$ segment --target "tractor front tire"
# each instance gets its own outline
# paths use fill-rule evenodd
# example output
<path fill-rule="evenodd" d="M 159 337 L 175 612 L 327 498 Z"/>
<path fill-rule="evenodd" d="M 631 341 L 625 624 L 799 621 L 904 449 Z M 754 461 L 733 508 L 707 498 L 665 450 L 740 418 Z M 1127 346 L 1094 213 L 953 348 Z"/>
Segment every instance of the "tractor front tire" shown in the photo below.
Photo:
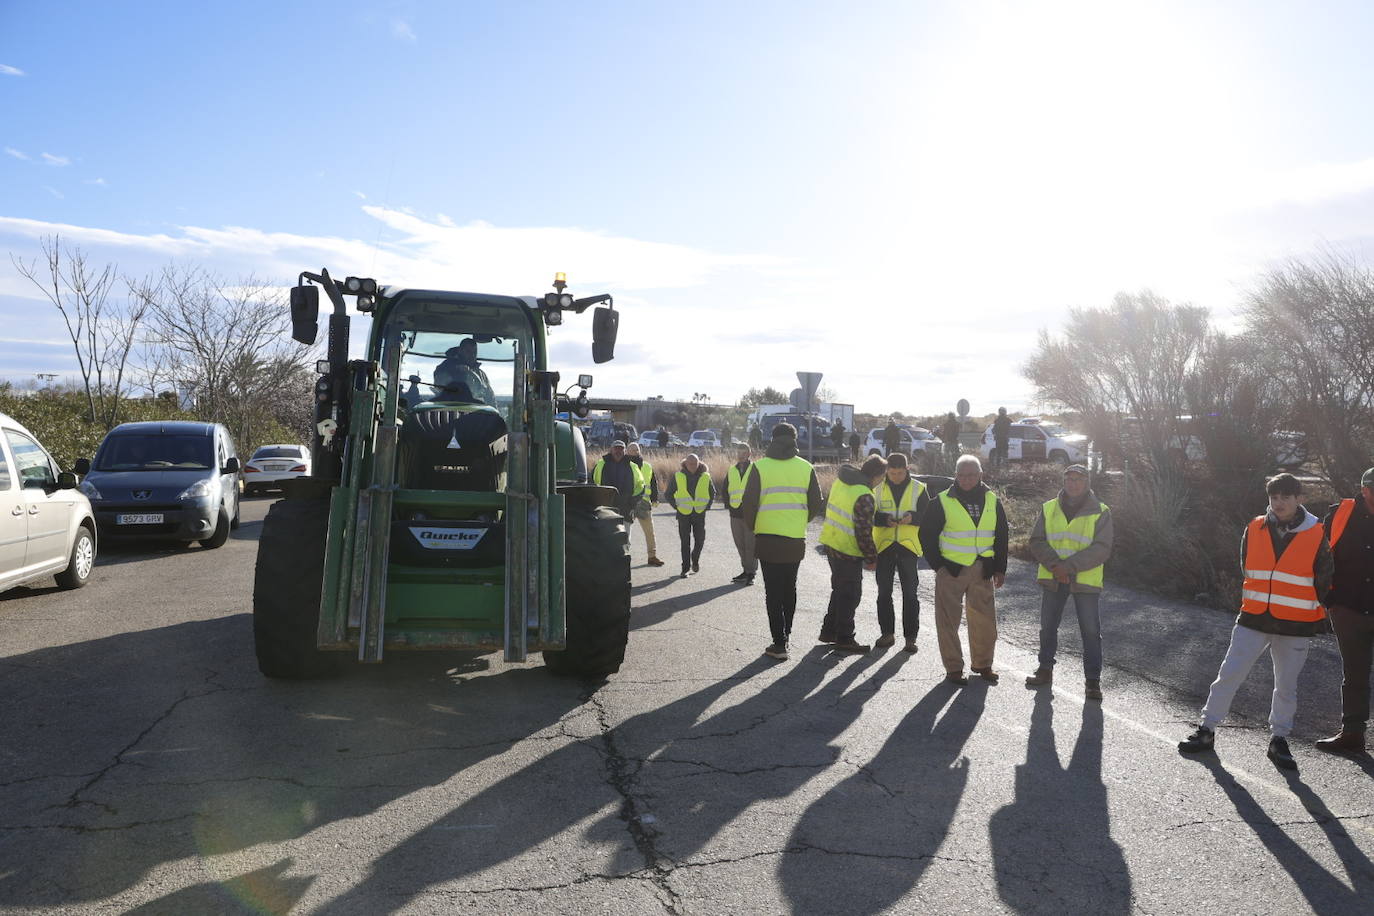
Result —
<path fill-rule="evenodd" d="M 544 652 L 545 665 L 553 674 L 575 676 L 604 676 L 617 672 L 623 661 L 628 640 L 631 605 L 630 557 L 627 524 L 622 516 L 608 507 L 579 506 L 570 503 L 567 507 L 565 545 L 566 649 Z"/>
<path fill-rule="evenodd" d="M 340 653 L 323 652 L 316 648 L 330 502 L 327 496 L 322 498 L 282 499 L 271 506 L 264 520 L 259 541 L 253 596 L 253 624 L 256 655 L 260 671 L 268 677 L 294 680 L 324 677 L 338 673 L 342 660 Z"/>

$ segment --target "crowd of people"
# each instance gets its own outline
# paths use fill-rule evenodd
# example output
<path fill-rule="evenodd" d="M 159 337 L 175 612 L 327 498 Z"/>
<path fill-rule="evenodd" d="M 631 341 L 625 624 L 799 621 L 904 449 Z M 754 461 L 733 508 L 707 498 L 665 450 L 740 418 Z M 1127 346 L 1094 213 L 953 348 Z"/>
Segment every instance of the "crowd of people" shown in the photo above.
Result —
<path fill-rule="evenodd" d="M 968 684 L 960 630 L 967 621 L 968 673 L 994 685 L 1001 680 L 994 665 L 997 636 L 996 594 L 1006 581 L 1010 530 L 1002 501 L 985 483 L 980 458 L 965 454 L 956 461 L 953 485 L 935 494 L 910 473 L 909 457 L 894 449 L 842 467 L 824 497 L 814 467 L 798 454 L 796 427 L 780 421 L 761 458 L 750 444 L 739 444 L 736 461 L 726 472 L 723 498 L 742 569 L 732 582 L 751 586 L 761 570 L 770 641 L 763 654 L 780 661 L 788 660 L 808 523 L 823 517 L 820 544 L 830 568 L 830 597 L 816 641 L 838 652 L 864 654 L 873 647 L 858 641 L 855 616 L 861 601 L 865 571 L 877 579 L 878 648 L 896 645 L 896 588 L 900 586 L 903 649 L 915 654 L 920 623 L 920 559 L 934 572 L 934 618 L 938 649 L 948 683 Z M 1178 746 L 1184 754 L 1208 751 L 1238 689 L 1261 654 L 1269 650 L 1274 674 L 1268 757 L 1280 768 L 1297 768 L 1287 741 L 1297 708 L 1297 682 L 1313 636 L 1334 629 L 1343 662 L 1342 729 L 1315 746 L 1330 752 L 1362 752 L 1370 710 L 1370 676 L 1374 655 L 1374 467 L 1363 474 L 1360 497 L 1340 500 L 1321 520 L 1301 506 L 1302 482 L 1287 472 L 1267 480 L 1268 511 L 1252 520 L 1241 534 L 1242 599 L 1231 640 L 1194 732 Z M 1065 467 L 1059 495 L 1043 503 L 1028 540 L 1041 593 L 1038 668 L 1025 682 L 1030 689 L 1052 686 L 1060 625 L 1071 598 L 1083 642 L 1084 697 L 1101 701 L 1103 657 L 1100 612 L 1105 565 L 1113 550 L 1114 528 L 1110 508 L 1094 494 L 1086 466 Z M 693 453 L 666 482 L 662 498 L 676 510 L 683 578 L 699 572 L 707 512 L 719 499 L 708 467 Z M 634 447 L 618 440 L 594 468 L 594 482 L 618 489 L 617 511 L 643 527 L 650 565 L 663 566 L 656 554 L 651 507 L 660 500 L 653 471 Z"/>

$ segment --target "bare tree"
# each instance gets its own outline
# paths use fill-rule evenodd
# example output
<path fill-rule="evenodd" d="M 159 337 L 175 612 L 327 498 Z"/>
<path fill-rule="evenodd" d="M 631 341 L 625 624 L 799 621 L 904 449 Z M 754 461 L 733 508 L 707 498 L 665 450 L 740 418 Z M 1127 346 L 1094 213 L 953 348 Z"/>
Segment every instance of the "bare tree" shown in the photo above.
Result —
<path fill-rule="evenodd" d="M 296 397 L 309 403 L 309 382 L 302 382 L 313 351 L 290 340 L 290 316 L 281 291 L 252 277 L 230 284 L 199 268 L 170 266 L 164 270 L 156 285 L 148 284 L 141 289 L 149 306 L 149 345 L 159 352 L 163 376 L 194 392 L 197 413 L 206 420 L 225 423 L 243 446 L 254 444 L 272 413 L 270 405 Z"/>
<path fill-rule="evenodd" d="M 1147 290 L 1135 295 L 1119 292 L 1109 308 L 1072 309 L 1062 337 L 1056 338 L 1042 330 L 1037 347 L 1023 373 L 1036 386 L 1038 399 L 1057 403 L 1081 413 L 1091 435 L 1100 442 L 1138 439 L 1138 449 L 1159 468 L 1165 465 L 1179 432 L 1179 417 L 1185 412 L 1186 396 L 1185 383 L 1207 335 L 1207 309 L 1186 304 L 1175 305 Z M 1122 430 L 1121 419 L 1127 415 L 1136 418 L 1138 430 Z"/>
<path fill-rule="evenodd" d="M 119 277 L 117 266 L 108 263 L 100 268 L 89 262 L 80 247 L 63 245 L 59 235 L 40 239 L 42 257 L 25 262 L 11 254 L 11 259 L 19 273 L 39 288 L 61 314 L 74 349 L 92 423 L 101 423 L 108 429 L 117 424 L 125 388 L 130 356 L 147 308 L 146 300 L 132 293 L 125 303 L 111 300 L 110 295 Z"/>
<path fill-rule="evenodd" d="M 1309 261 L 1294 260 L 1264 275 L 1246 300 L 1245 315 L 1249 331 L 1259 346 L 1264 365 L 1282 388 L 1289 408 L 1288 421 L 1306 434 L 1310 442 L 1317 445 L 1325 472 L 1340 493 L 1353 493 L 1374 449 L 1374 273 L 1351 258 L 1330 250 Z"/>

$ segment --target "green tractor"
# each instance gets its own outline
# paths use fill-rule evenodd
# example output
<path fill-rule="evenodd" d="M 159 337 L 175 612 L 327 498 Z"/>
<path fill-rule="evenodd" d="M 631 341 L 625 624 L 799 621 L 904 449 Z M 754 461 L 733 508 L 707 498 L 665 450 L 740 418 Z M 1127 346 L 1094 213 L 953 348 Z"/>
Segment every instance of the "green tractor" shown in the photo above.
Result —
<path fill-rule="evenodd" d="M 599 363 L 612 359 L 619 317 L 608 294 L 575 300 L 559 273 L 554 291 L 538 298 L 379 287 L 372 279 L 349 277 L 341 283 L 322 273 L 303 273 L 290 293 L 294 339 L 312 345 L 316 337 L 322 287 L 332 304 L 326 354 L 315 389 L 315 434 L 311 477 L 296 479 L 263 520 L 252 601 L 258 667 L 268 677 L 298 679 L 334 674 L 349 657 L 375 664 L 391 649 L 503 650 L 506 661 L 521 662 L 538 650 L 553 673 L 599 677 L 619 670 L 627 644 L 630 612 L 630 573 L 627 524 L 612 508 L 614 490 L 590 484 L 583 435 L 555 415 L 586 416 L 588 374 L 560 393 L 560 373 L 548 370 L 547 329 L 593 306 L 593 360 Z M 350 321 L 345 296 L 372 319 L 366 359 L 348 360 Z"/>

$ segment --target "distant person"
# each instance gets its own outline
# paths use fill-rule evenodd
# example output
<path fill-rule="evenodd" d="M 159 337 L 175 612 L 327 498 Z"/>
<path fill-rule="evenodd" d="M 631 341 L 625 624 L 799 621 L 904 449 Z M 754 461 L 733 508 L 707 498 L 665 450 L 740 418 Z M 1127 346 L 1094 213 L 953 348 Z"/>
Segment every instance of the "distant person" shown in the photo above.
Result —
<path fill-rule="evenodd" d="M 963 656 L 959 635 L 962 619 L 967 616 L 971 671 L 994 685 L 1000 678 L 993 668 L 997 632 L 995 591 L 1004 585 L 1008 554 L 1008 523 L 1002 503 L 982 481 L 981 461 L 974 455 L 963 455 L 956 462 L 954 484 L 931 501 L 921 519 L 919 536 L 926 559 L 936 569 L 935 618 L 938 643 L 948 682 L 960 685 L 969 683 L 963 673 Z"/>
<path fill-rule="evenodd" d="M 900 450 L 901 442 L 901 431 L 895 422 L 895 419 L 890 419 L 882 434 L 882 439 L 885 456 L 890 455 Z"/>
<path fill-rule="evenodd" d="M 848 442 L 850 450 L 851 461 L 856 462 L 859 460 L 862 441 L 860 436 L 857 430 L 850 432 Z"/>
<path fill-rule="evenodd" d="M 623 440 L 617 439 L 612 442 L 610 450 L 598 461 L 593 470 L 593 482 L 599 486 L 614 487 L 617 492 L 613 507 L 629 524 L 633 522 L 635 507 L 644 491 L 644 481 L 637 466 L 626 457 L 626 444 Z M 629 531 L 627 523 L 627 536 Z"/>
<path fill-rule="evenodd" d="M 941 436 L 946 454 L 949 458 L 957 460 L 961 451 L 959 440 L 961 424 L 952 411 L 947 417 L 942 427 Z"/>
<path fill-rule="evenodd" d="M 844 449 L 846 442 L 846 436 L 845 438 L 846 428 L 842 422 L 836 422 L 831 431 L 831 438 L 833 446 L 839 453 Z"/>
<path fill-rule="evenodd" d="M 753 449 L 758 450 L 762 448 L 762 432 L 761 428 L 758 424 L 754 424 L 751 428 L 749 433 L 748 440 Z"/>
<path fill-rule="evenodd" d="M 919 559 L 922 553 L 919 537 L 919 522 L 929 501 L 925 484 L 910 477 L 908 457 L 898 452 L 888 457 L 885 477 L 874 489 L 876 508 L 873 525 L 873 537 L 878 553 L 876 575 L 878 592 L 877 613 L 881 635 L 874 645 L 884 647 L 894 645 L 896 625 L 893 589 L 895 576 L 900 580 L 902 596 L 902 628 L 906 652 L 917 652 L 920 604 L 919 593 Z"/>
<path fill-rule="evenodd" d="M 1009 442 L 1011 422 L 1005 407 L 1000 407 L 998 414 L 993 424 L 994 449 L 991 458 L 992 467 L 996 469 L 1001 467 L 1006 461 L 1008 457 Z"/>
<path fill-rule="evenodd" d="M 665 498 L 677 511 L 682 563 L 681 578 L 700 571 L 699 565 L 705 537 L 705 514 L 712 506 L 715 496 L 714 485 L 707 467 L 696 454 L 689 454 L 681 461 L 681 468 L 673 477 L 665 493 Z"/>
<path fill-rule="evenodd" d="M 1334 573 L 1331 589 L 1326 599 L 1341 655 L 1343 671 L 1342 698 L 1342 727 L 1337 735 L 1316 742 L 1316 747 L 1324 751 L 1358 753 L 1365 751 L 1367 726 L 1370 714 L 1370 687 L 1371 665 L 1374 658 L 1374 585 L 1371 581 L 1370 571 L 1374 556 L 1374 467 L 1362 473 L 1360 499 L 1346 499 L 1331 507 L 1325 522 L 1334 562 Z"/>
<path fill-rule="evenodd" d="M 732 427 L 727 423 L 722 426 L 720 447 L 728 449 L 732 446 Z"/>
<path fill-rule="evenodd" d="M 659 426 L 657 433 L 658 447 L 666 449 L 670 443 L 670 435 L 664 426 Z"/>
<path fill-rule="evenodd" d="M 797 601 L 796 585 L 799 567 L 805 555 L 807 522 L 823 513 L 824 502 L 814 468 L 797 453 L 796 428 L 786 421 L 775 426 L 766 454 L 756 461 L 748 476 L 741 508 L 746 522 L 755 534 L 755 552 L 764 581 L 766 606 L 772 641 L 763 654 L 778 660 L 788 660 L 788 647 Z"/>
<path fill-rule="evenodd" d="M 869 651 L 871 647 L 856 640 L 855 613 L 861 601 L 864 570 L 877 570 L 878 552 L 874 539 L 874 520 L 876 505 L 873 489 L 883 477 L 888 463 L 883 457 L 875 455 L 870 457 L 860 469 L 846 463 L 840 467 L 828 495 L 820 542 L 824 545 L 831 570 L 831 595 L 818 640 L 830 644 L 835 651 L 861 654 Z"/>
<path fill-rule="evenodd" d="M 1269 722 L 1271 733 L 1267 756 L 1278 768 L 1292 771 L 1298 768 L 1287 742 L 1296 714 L 1298 678 L 1308 656 L 1312 636 L 1326 631 L 1326 614 L 1320 602 L 1333 581 L 1334 563 L 1322 524 L 1300 504 L 1301 484 L 1292 474 L 1282 473 L 1267 481 L 1268 511 L 1249 522 L 1241 537 L 1241 566 L 1243 577 L 1240 611 L 1216 680 L 1212 684 L 1196 730 L 1177 746 L 1181 752 L 1194 753 L 1213 750 L 1216 727 L 1226 718 L 1235 694 L 1260 656 L 1268 648 L 1273 668 L 1273 689 Z"/>
<path fill-rule="evenodd" d="M 413 407 L 420 403 L 422 396 L 419 389 L 420 379 L 418 375 L 413 374 L 407 377 L 409 384 L 401 396 L 404 400 L 407 407 Z"/>
<path fill-rule="evenodd" d="M 660 567 L 665 564 L 656 554 L 656 538 L 651 507 L 659 502 L 658 488 L 652 464 L 642 458 L 640 446 L 637 442 L 629 442 L 626 447 L 627 458 L 637 467 L 643 482 L 643 490 L 633 510 L 633 515 L 637 519 L 644 534 L 647 551 L 647 566 Z"/>
<path fill-rule="evenodd" d="M 1042 505 L 1029 540 L 1029 549 L 1040 565 L 1037 576 L 1041 589 L 1039 660 L 1036 672 L 1024 682 L 1029 688 L 1052 685 L 1060 622 L 1070 596 L 1073 600 L 1082 641 L 1086 699 L 1101 700 L 1102 643 L 1099 608 L 1104 579 L 1104 564 L 1112 552 L 1114 527 L 1109 509 L 1090 488 L 1087 467 L 1075 463 L 1063 471 L 1063 486 L 1058 496 Z"/>
<path fill-rule="evenodd" d="M 726 503 L 730 518 L 732 536 L 742 564 L 741 573 L 733 578 L 732 582 L 743 585 L 754 585 L 758 564 L 754 552 L 754 533 L 744 519 L 743 504 L 745 485 L 752 463 L 752 449 L 744 442 L 737 446 L 737 461 L 726 472 Z"/>

